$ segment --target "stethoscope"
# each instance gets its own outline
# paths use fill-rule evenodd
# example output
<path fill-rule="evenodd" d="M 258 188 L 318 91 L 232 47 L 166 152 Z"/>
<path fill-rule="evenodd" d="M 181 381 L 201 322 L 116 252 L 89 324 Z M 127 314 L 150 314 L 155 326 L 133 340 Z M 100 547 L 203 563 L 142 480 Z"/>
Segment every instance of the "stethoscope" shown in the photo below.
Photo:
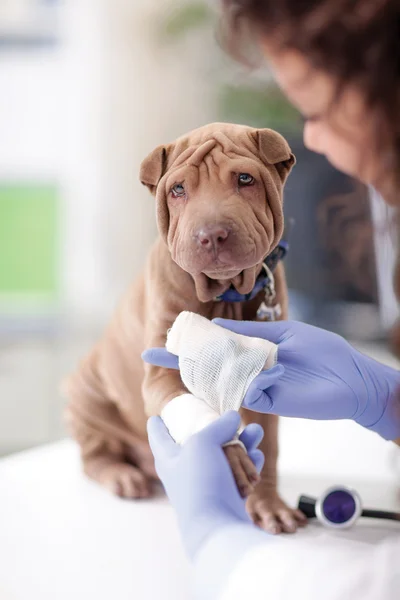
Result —
<path fill-rule="evenodd" d="M 331 528 L 342 529 L 351 527 L 360 517 L 365 517 L 390 520 L 400 522 L 400 513 L 381 510 L 375 510 L 363 508 L 360 495 L 354 490 L 346 486 L 333 486 L 326 490 L 318 499 L 304 495 L 300 496 L 298 503 L 298 507 L 305 515 L 308 519 L 317 518 L 319 522 L 326 526 Z"/>

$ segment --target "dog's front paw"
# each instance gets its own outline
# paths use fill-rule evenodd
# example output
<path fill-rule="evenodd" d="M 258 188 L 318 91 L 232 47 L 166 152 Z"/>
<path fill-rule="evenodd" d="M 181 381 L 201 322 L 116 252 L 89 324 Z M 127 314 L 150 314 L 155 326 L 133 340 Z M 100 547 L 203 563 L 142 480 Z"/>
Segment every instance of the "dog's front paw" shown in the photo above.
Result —
<path fill-rule="evenodd" d="M 124 498 L 146 498 L 150 496 L 150 487 L 149 482 L 145 475 L 137 468 L 126 463 L 117 463 L 105 466 L 99 475 L 98 481 L 114 494 Z"/>
<path fill-rule="evenodd" d="M 254 490 L 260 479 L 255 466 L 247 454 L 240 445 L 235 444 L 224 447 L 224 450 L 227 458 L 230 465 L 240 493 L 243 498 L 248 497 Z"/>
<path fill-rule="evenodd" d="M 287 533 L 292 533 L 296 532 L 298 528 L 306 525 L 307 521 L 306 517 L 300 510 L 290 508 L 280 497 L 276 491 L 263 489 L 261 485 L 248 498 L 246 507 L 255 524 L 267 532 L 272 534 Z"/>

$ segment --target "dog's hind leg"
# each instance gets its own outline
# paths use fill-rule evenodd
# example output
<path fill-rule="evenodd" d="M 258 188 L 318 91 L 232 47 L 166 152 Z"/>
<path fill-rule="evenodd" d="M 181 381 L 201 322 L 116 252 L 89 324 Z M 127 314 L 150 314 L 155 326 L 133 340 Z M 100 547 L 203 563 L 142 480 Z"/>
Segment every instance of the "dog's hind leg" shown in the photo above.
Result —
<path fill-rule="evenodd" d="M 66 390 L 70 400 L 66 410 L 66 419 L 69 430 L 80 446 L 84 471 L 88 476 L 119 496 L 129 498 L 139 498 L 148 497 L 151 492 L 151 483 L 150 479 L 154 478 L 150 466 L 148 475 L 140 467 L 139 460 L 135 461 L 135 457 L 152 466 L 151 452 L 147 445 L 132 432 L 122 418 L 115 403 L 105 397 L 106 393 L 97 369 L 97 355 L 95 350 L 81 365 L 77 372 L 68 381 Z"/>
<path fill-rule="evenodd" d="M 86 419 L 75 411 L 69 406 L 67 410 L 66 418 L 71 433 L 80 446 L 84 472 L 90 478 L 99 483 L 118 496 L 129 498 L 141 498 L 150 496 L 150 481 L 143 472 L 129 460 L 129 454 L 127 450 L 127 445 L 118 439 L 110 436 L 110 432 L 105 433 L 93 424 L 90 419 Z"/>

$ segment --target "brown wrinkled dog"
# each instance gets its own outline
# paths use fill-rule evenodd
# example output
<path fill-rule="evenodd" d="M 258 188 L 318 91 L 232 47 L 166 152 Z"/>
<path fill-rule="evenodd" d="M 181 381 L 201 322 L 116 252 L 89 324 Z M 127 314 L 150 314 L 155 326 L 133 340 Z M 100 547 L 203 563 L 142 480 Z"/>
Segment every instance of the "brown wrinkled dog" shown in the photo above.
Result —
<path fill-rule="evenodd" d="M 72 433 L 80 445 L 85 473 L 121 497 L 142 498 L 151 494 L 151 480 L 157 479 L 146 433 L 146 420 L 151 415 L 158 415 L 169 400 L 186 392 L 178 371 L 144 364 L 140 356 L 145 348 L 165 346 L 167 331 L 182 310 L 196 312 L 208 318 L 220 317 L 253 321 L 265 294 L 262 290 L 252 301 L 229 303 L 213 300 L 232 285 L 243 295 L 252 290 L 264 259 L 278 243 L 283 231 L 282 188 L 295 159 L 283 137 L 271 130 L 216 123 L 193 131 L 169 145 L 156 148 L 142 163 L 140 175 L 142 183 L 156 196 L 159 236 L 151 250 L 143 271 L 126 294 L 104 336 L 68 382 L 68 420 Z M 267 457 L 260 482 L 254 492 L 250 481 L 255 468 L 240 446 L 229 446 L 226 451 L 242 494 L 248 496 L 248 509 L 255 522 L 270 532 L 294 531 L 303 520 L 302 514 L 286 506 L 277 493 L 277 417 L 243 411 L 243 422 L 259 422 L 266 432 L 261 448 Z M 282 319 L 287 317 L 287 291 L 283 268 L 280 263 L 275 272 L 276 295 L 283 309 Z"/>

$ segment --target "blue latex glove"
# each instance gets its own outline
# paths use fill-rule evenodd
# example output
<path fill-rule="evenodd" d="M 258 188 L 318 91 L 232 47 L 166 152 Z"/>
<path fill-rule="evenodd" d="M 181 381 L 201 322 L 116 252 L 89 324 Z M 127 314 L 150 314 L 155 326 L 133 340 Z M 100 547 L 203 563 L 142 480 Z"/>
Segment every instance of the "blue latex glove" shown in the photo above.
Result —
<path fill-rule="evenodd" d="M 328 331 L 295 321 L 265 322 L 252 322 L 215 319 L 214 323 L 240 334 L 267 339 L 278 344 L 278 366 L 259 374 L 250 385 L 243 402 L 243 406 L 254 411 L 292 417 L 307 418 L 319 420 L 351 419 L 363 426 L 380 434 L 383 438 L 392 440 L 400 438 L 400 372 L 380 363 L 355 350 L 345 339 Z M 179 368 L 177 357 L 167 353 L 165 349 L 150 349 L 143 354 L 143 360 L 171 368 Z"/>
<path fill-rule="evenodd" d="M 240 495 L 222 446 L 233 438 L 239 426 L 240 417 L 237 412 L 229 411 L 202 431 L 194 435 L 182 446 L 174 442 L 160 417 L 151 417 L 148 422 L 149 442 L 155 458 L 155 466 L 171 503 L 176 511 L 183 541 L 189 556 L 193 558 L 205 540 L 219 529 L 228 525 L 242 523 L 253 525 L 245 509 L 245 501 Z M 262 427 L 256 424 L 251 424 L 245 428 L 240 437 L 258 471 L 262 469 L 265 456 L 256 448 L 263 436 Z"/>

